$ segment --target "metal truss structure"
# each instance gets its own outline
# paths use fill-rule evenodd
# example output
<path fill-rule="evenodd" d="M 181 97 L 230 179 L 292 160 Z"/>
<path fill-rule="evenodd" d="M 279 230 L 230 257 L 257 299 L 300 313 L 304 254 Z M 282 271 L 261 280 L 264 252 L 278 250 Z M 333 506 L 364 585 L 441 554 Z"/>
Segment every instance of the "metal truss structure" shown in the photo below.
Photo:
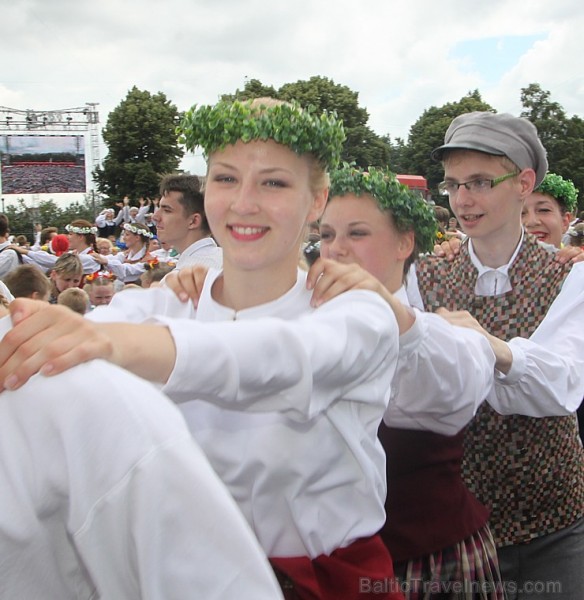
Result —
<path fill-rule="evenodd" d="M 88 136 L 91 173 L 100 163 L 100 151 L 99 114 L 97 109 L 98 103 L 86 103 L 86 106 L 67 109 L 49 110 L 45 111 L 28 109 L 24 110 L 16 109 L 0 106 L 0 134 L 23 133 L 38 134 L 56 132 L 63 134 L 78 132 L 86 132 Z"/>

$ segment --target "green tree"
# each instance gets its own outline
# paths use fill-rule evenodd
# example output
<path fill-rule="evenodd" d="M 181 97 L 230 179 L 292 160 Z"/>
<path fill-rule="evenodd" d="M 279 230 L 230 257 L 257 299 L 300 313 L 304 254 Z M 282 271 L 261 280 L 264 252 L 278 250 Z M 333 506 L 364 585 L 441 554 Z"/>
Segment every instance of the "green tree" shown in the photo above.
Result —
<path fill-rule="evenodd" d="M 495 112 L 491 106 L 483 101 L 478 90 L 473 90 L 457 102 L 448 103 L 440 107 L 431 107 L 425 110 L 421 117 L 411 126 L 408 138 L 408 143 L 403 152 L 403 166 L 405 171 L 411 174 L 422 175 L 427 178 L 429 187 L 436 202 L 446 204 L 438 195 L 437 188 L 438 184 L 443 178 L 443 170 L 441 164 L 431 158 L 431 151 L 444 143 L 444 136 L 452 120 L 459 115 L 474 111 L 490 111 Z"/>
<path fill-rule="evenodd" d="M 388 167 L 395 173 L 409 173 L 409 166 L 405 156 L 406 150 L 406 144 L 402 138 L 398 137 L 392 142 L 390 135 L 388 134 L 382 137 L 382 139 L 389 148 L 389 156 Z"/>
<path fill-rule="evenodd" d="M 278 94 L 274 87 L 264 85 L 257 79 L 246 80 L 243 90 L 237 89 L 235 93 L 222 95 L 222 100 L 231 101 L 238 100 L 240 101 L 264 97 L 279 98 Z"/>
<path fill-rule="evenodd" d="M 315 75 L 308 80 L 285 84 L 278 91 L 279 97 L 284 100 L 296 100 L 303 106 L 314 105 L 318 110 L 335 111 L 342 120 L 344 125 L 347 137 L 342 156 L 342 160 L 355 163 L 364 168 L 368 166 L 387 166 L 390 160 L 390 148 L 382 138 L 373 132 L 367 124 L 369 117 L 367 110 L 359 105 L 358 94 L 345 85 L 335 84 L 333 80 Z"/>
<path fill-rule="evenodd" d="M 27 205 L 21 197 L 15 205 L 6 206 L 5 213 L 9 220 L 11 234 L 16 235 L 25 234 L 31 243 L 34 238 L 34 223 L 41 223 L 43 227 L 57 227 L 60 233 L 65 233 L 65 226 L 75 219 L 85 219 L 92 223 L 94 222 L 94 212 L 89 198 L 83 203 L 75 202 L 63 208 L 59 207 L 53 199 L 40 202 L 37 207 Z"/>
<path fill-rule="evenodd" d="M 179 146 L 176 131 L 180 116 L 178 109 L 160 92 L 153 95 L 134 86 L 128 93 L 126 97 L 110 114 L 102 133 L 104 142 L 108 147 L 108 153 L 103 163 L 103 168 L 99 167 L 93 172 L 98 191 L 110 198 L 112 203 L 118 201 L 126 195 L 133 199 L 141 197 L 154 197 L 158 192 L 161 174 L 177 171 L 184 152 Z"/>
<path fill-rule="evenodd" d="M 358 93 L 325 77 L 315 76 L 309 79 L 285 84 L 277 90 L 254 79 L 246 82 L 243 90 L 237 90 L 234 94 L 221 96 L 223 99 L 230 100 L 237 99 L 242 100 L 268 96 L 287 101 L 295 100 L 305 107 L 312 105 L 319 111 L 335 111 L 344 124 L 347 137 L 343 151 L 342 160 L 355 163 L 363 167 L 372 166 L 387 166 L 391 157 L 391 149 L 385 140 L 374 133 L 367 124 L 369 117 L 367 110 L 359 106 Z"/>
<path fill-rule="evenodd" d="M 16 205 L 10 205 L 5 208 L 4 213 L 8 219 L 10 231 L 10 234 L 15 236 L 20 235 L 25 235 L 31 240 L 33 232 L 34 219 L 32 209 L 26 206 L 24 199 L 20 198 L 17 201 Z"/>

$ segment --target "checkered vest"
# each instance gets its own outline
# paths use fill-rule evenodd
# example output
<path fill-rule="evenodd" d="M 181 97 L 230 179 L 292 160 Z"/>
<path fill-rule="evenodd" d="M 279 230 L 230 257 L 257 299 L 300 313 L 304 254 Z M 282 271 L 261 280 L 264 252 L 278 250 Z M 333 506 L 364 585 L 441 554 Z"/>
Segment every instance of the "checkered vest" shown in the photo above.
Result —
<path fill-rule="evenodd" d="M 569 526 L 584 515 L 584 452 L 579 440 L 576 416 L 535 418 L 518 415 L 501 416 L 484 402 L 466 431 L 463 475 L 466 483 L 480 501 L 491 509 L 490 526 L 498 546 L 522 543 Z M 526 235 L 517 257 L 509 271 L 512 291 L 493 297 L 475 296 L 474 291 L 478 273 L 470 258 L 467 245 L 462 246 L 460 255 L 451 262 L 431 256 L 422 258 L 417 267 L 419 287 L 426 309 L 432 311 L 441 306 L 451 310 L 467 310 L 492 334 L 506 341 L 514 337 L 529 337 L 543 319 L 549 307 L 558 294 L 570 268 L 554 261 L 553 255 L 540 247 L 532 236 Z"/>

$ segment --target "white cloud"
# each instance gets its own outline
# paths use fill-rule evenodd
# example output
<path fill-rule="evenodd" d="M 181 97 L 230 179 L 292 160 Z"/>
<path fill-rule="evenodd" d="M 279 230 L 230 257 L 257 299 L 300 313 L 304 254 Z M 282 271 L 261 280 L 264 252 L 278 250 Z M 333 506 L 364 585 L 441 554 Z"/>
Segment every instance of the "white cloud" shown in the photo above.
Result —
<path fill-rule="evenodd" d="M 406 138 L 411 126 L 426 108 L 458 100 L 470 90 L 479 88 L 485 100 L 501 111 L 519 112 L 520 87 L 537 82 L 572 115 L 583 109 L 584 80 L 580 63 L 584 50 L 584 19 L 579 0 L 532 0 L 528 6 L 509 0 L 476 3 L 465 0 L 363 0 L 357 3 L 346 0 L 274 0 L 268 3 L 263 0 L 166 0 L 86 1 L 60 0 L 1 0 L 0 47 L 3 58 L 0 70 L 0 105 L 21 109 L 61 109 L 97 102 L 102 124 L 134 85 L 154 93 L 161 91 L 183 111 L 194 103 L 206 103 L 244 86 L 245 78 L 255 78 L 275 87 L 316 75 L 326 76 L 359 92 L 360 104 L 368 109 L 372 130 Z M 455 58 L 450 51 L 463 41 L 497 38 L 504 49 L 506 36 L 537 36 L 541 38 L 495 82 L 486 87 L 484 75 L 470 67 L 473 58 Z"/>

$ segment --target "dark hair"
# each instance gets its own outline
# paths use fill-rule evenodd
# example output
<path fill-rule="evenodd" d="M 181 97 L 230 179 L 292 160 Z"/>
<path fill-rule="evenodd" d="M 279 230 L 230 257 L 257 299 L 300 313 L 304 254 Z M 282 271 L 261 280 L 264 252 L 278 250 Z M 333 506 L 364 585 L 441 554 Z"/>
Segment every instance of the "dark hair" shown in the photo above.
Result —
<path fill-rule="evenodd" d="M 446 207 L 435 205 L 434 208 L 435 216 L 438 222 L 444 226 L 448 226 L 449 220 L 451 217 L 450 211 Z"/>
<path fill-rule="evenodd" d="M 87 245 L 92 248 L 93 251 L 97 252 L 96 241 L 96 237 L 97 237 L 95 233 L 87 233 L 85 234 L 81 234 L 84 238 Z M 84 219 L 76 219 L 69 224 L 74 227 L 83 228 L 90 228 L 94 227 L 90 222 Z"/>
<path fill-rule="evenodd" d="M 14 297 L 21 297 L 30 298 L 35 292 L 41 297 L 45 297 L 51 290 L 50 282 L 48 278 L 37 266 L 30 264 L 21 265 L 7 274 L 4 278 L 4 282 Z"/>
<path fill-rule="evenodd" d="M 206 232 L 210 232 L 204 209 L 204 197 L 201 188 L 201 183 L 198 176 L 185 174 L 170 174 L 163 177 L 160 184 L 160 194 L 162 198 L 170 192 L 176 192 L 180 194 L 179 201 L 187 217 L 195 213 L 199 213 L 202 218 L 201 228 Z"/>
<path fill-rule="evenodd" d="M 40 245 L 42 246 L 48 244 L 51 238 L 53 233 L 57 234 L 59 230 L 55 227 L 46 227 L 41 230 L 40 235 Z"/>
<path fill-rule="evenodd" d="M 8 234 L 9 230 L 9 224 L 8 217 L 4 214 L 0 213 L 0 237 L 4 237 Z"/>

